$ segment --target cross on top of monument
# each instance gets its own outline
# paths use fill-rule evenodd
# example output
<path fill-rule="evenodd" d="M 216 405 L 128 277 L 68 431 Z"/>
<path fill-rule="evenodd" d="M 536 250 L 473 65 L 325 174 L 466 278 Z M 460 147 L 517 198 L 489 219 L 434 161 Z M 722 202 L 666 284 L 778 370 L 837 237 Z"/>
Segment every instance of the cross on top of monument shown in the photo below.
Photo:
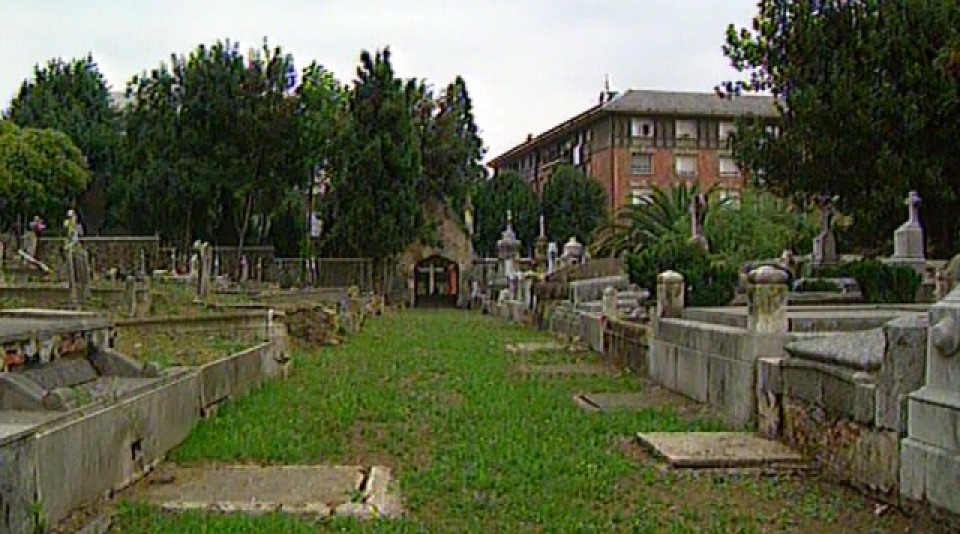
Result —
<path fill-rule="evenodd" d="M 916 191 L 910 191 L 906 200 L 905 203 L 908 207 L 909 218 L 908 223 L 919 223 L 918 210 L 921 199 Z"/>

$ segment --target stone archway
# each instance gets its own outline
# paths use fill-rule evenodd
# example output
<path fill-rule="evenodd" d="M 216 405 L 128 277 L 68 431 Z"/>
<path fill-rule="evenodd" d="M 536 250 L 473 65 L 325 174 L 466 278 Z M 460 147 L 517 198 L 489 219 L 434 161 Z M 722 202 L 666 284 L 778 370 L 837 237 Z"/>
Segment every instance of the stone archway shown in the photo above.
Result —
<path fill-rule="evenodd" d="M 456 262 L 439 255 L 432 255 L 416 263 L 414 270 L 414 306 L 419 307 L 456 307 L 460 289 L 460 268 Z"/>

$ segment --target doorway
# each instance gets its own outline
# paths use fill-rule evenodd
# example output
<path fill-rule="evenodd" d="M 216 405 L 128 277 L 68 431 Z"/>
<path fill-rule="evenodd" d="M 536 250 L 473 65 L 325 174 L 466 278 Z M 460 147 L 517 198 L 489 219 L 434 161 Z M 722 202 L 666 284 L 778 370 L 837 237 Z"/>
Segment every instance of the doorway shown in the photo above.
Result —
<path fill-rule="evenodd" d="M 440 256 L 431 256 L 417 263 L 415 269 L 414 279 L 415 307 L 455 307 L 459 294 L 459 268 L 456 262 Z"/>

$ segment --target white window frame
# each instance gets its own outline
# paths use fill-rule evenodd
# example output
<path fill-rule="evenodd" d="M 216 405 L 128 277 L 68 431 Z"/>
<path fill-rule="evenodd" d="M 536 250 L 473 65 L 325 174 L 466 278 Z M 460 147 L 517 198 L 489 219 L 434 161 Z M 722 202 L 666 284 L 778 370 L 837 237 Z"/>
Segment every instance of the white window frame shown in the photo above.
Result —
<path fill-rule="evenodd" d="M 654 172 L 654 159 L 652 153 L 636 152 L 631 153 L 631 175 L 652 175 Z M 634 158 L 639 157 L 646 157 L 649 161 L 649 166 L 647 170 L 638 172 L 637 167 L 634 163 Z"/>
<path fill-rule="evenodd" d="M 724 142 L 729 140 L 732 134 L 736 132 L 736 124 L 731 121 L 724 121 L 719 123 L 718 130 L 718 137 L 721 142 Z"/>
<path fill-rule="evenodd" d="M 675 139 L 698 139 L 698 121 L 695 119 L 675 119 Z"/>
<path fill-rule="evenodd" d="M 638 205 L 642 203 L 644 198 L 648 199 L 652 198 L 653 192 L 652 188 L 642 187 L 636 187 L 631 189 L 631 203 L 634 205 Z"/>
<path fill-rule="evenodd" d="M 630 133 L 632 138 L 643 138 L 647 139 L 655 137 L 655 124 L 652 119 L 642 118 L 631 118 L 630 129 Z M 646 135 L 644 133 L 644 126 L 648 127 Z"/>
<path fill-rule="evenodd" d="M 698 172 L 699 158 L 695 155 L 677 155 L 675 158 L 675 172 L 677 176 L 697 176 Z M 682 162 L 692 162 L 692 169 L 686 169 Z"/>
<path fill-rule="evenodd" d="M 718 157 L 719 169 L 719 174 L 722 176 L 736 176 L 740 174 L 740 170 L 732 156 L 726 156 L 722 155 Z M 729 166 L 725 165 L 727 162 Z"/>

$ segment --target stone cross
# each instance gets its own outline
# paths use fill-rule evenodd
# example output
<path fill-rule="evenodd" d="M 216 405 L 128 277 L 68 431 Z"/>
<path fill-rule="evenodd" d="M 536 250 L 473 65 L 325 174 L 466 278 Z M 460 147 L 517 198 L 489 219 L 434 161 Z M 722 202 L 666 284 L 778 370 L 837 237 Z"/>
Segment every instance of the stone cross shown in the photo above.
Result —
<path fill-rule="evenodd" d="M 912 225 L 919 225 L 919 217 L 918 210 L 921 199 L 916 191 L 910 191 L 906 200 L 905 203 L 908 207 L 909 217 L 907 222 Z"/>

